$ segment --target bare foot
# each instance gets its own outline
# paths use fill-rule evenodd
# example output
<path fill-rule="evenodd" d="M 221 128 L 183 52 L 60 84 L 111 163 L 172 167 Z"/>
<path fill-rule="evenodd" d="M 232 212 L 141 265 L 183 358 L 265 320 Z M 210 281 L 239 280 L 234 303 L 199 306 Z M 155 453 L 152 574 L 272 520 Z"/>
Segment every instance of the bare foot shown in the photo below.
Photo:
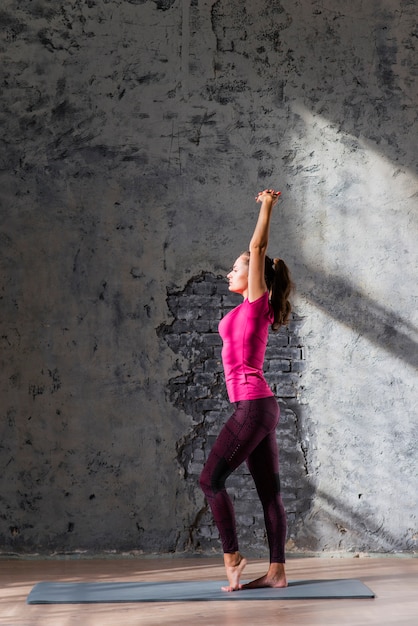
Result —
<path fill-rule="evenodd" d="M 240 590 L 243 587 L 240 583 L 240 579 L 242 572 L 247 564 L 247 560 L 238 552 L 230 554 L 224 554 L 224 560 L 227 577 L 229 582 L 229 586 L 223 586 L 221 590 L 229 592 Z"/>
<path fill-rule="evenodd" d="M 270 566 L 268 571 L 266 575 L 259 578 L 246 584 L 241 585 L 241 589 L 250 589 L 267 587 L 276 588 L 283 588 L 288 586 L 285 571 L 284 564 L 278 564 L 274 563 L 269 565 Z"/>

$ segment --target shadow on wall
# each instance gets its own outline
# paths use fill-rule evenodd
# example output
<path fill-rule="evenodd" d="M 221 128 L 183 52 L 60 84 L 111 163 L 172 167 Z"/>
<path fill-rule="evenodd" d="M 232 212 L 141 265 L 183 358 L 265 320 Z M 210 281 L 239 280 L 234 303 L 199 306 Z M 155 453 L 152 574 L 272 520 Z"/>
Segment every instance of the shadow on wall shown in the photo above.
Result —
<path fill-rule="evenodd" d="M 231 100 L 231 94 L 238 91 L 252 75 L 255 79 L 250 88 L 258 93 L 267 85 L 270 93 L 274 93 L 276 110 L 279 111 L 298 101 L 313 114 L 325 118 L 343 134 L 365 139 L 372 146 L 400 166 L 416 169 L 416 133 L 409 132 L 416 121 L 416 42 L 418 34 L 416 19 L 416 6 L 415 2 L 371 1 L 357 0 L 343 6 L 322 0 L 300 0 L 296 2 L 260 0 L 252 4 L 235 1 L 218 0 L 211 9 L 211 25 L 216 38 L 217 61 L 235 59 L 235 63 L 229 63 L 224 75 L 219 70 L 212 86 L 212 97 L 223 104 Z M 310 152 L 310 146 L 301 138 L 300 150 Z M 271 163 L 267 170 L 271 173 Z"/>
<path fill-rule="evenodd" d="M 418 370 L 418 345 L 411 337 L 412 334 L 417 334 L 418 330 L 412 326 L 400 316 L 389 311 L 359 291 L 345 280 L 335 275 L 329 275 L 309 267 L 304 278 L 298 279 L 298 285 L 304 292 L 304 297 L 338 321 L 350 327 L 353 331 L 366 338 L 374 344 Z M 314 289 L 307 288 L 308 278 L 315 285 Z"/>
<path fill-rule="evenodd" d="M 320 115 L 330 121 L 339 130 L 357 138 L 362 137 L 389 159 L 401 166 L 417 171 L 416 150 L 416 133 L 409 132 L 416 122 L 417 85 L 416 80 L 416 42 L 418 34 L 415 3 L 398 3 L 388 0 L 377 2 L 356 2 L 349 7 L 338 7 L 333 4 L 303 0 L 294 6 L 288 16 L 293 22 L 291 29 L 281 32 L 282 46 L 289 45 L 288 55 L 293 63 L 294 71 L 284 88 L 314 114 Z M 292 41 L 286 37 L 296 28 L 304 32 L 304 46 L 292 45 Z"/>
<path fill-rule="evenodd" d="M 363 494 L 358 494 L 358 507 L 348 506 L 345 500 L 319 490 L 315 493 L 317 501 L 315 509 L 308 517 L 308 526 L 317 529 L 317 540 L 312 543 L 312 537 L 307 537 L 305 548 L 311 548 L 317 552 L 319 542 L 321 548 L 326 548 L 326 544 L 337 546 L 338 550 L 346 552 L 358 551 L 363 552 L 391 553 L 412 552 L 416 549 L 416 538 L 410 536 L 400 536 L 388 531 L 383 520 L 377 519 L 375 507 L 368 505 L 367 497 L 363 498 Z"/>

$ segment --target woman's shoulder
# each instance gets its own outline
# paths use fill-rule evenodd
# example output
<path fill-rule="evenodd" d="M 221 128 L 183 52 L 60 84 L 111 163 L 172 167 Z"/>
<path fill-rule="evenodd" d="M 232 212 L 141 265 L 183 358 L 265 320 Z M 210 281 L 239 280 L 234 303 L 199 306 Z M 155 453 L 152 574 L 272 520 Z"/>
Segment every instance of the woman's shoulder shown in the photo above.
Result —
<path fill-rule="evenodd" d="M 247 298 L 244 302 L 246 306 L 247 314 L 253 317 L 257 317 L 263 315 L 270 315 L 271 307 L 269 299 L 269 294 L 267 290 L 264 294 L 255 300 L 250 302 Z"/>
<path fill-rule="evenodd" d="M 254 300 L 250 301 L 247 299 L 244 300 L 244 304 L 247 303 L 247 307 L 254 308 L 266 306 L 269 304 L 269 292 L 266 290 L 261 296 Z"/>

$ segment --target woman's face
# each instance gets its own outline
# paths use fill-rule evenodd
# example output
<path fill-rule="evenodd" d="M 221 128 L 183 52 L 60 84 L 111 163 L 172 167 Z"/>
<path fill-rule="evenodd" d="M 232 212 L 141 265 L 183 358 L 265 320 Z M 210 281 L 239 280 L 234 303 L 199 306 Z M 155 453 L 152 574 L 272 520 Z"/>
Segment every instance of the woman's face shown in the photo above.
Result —
<path fill-rule="evenodd" d="M 240 256 L 235 262 L 232 269 L 228 274 L 227 277 L 229 284 L 229 290 L 235 293 L 244 295 L 248 288 L 248 260 L 244 256 Z"/>

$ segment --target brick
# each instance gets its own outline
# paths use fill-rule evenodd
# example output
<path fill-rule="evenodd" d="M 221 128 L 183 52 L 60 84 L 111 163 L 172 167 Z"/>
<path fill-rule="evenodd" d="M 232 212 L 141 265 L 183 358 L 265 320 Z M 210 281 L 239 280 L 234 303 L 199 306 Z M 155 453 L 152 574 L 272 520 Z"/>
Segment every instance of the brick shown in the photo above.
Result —
<path fill-rule="evenodd" d="M 198 448 L 193 451 L 193 460 L 197 462 L 199 461 L 203 462 L 204 458 L 204 453 L 203 449 L 200 449 Z"/>
<path fill-rule="evenodd" d="M 218 331 L 219 323 L 220 319 L 210 319 L 212 320 L 208 320 L 209 326 L 208 330 L 213 334 L 218 333 Z"/>
<path fill-rule="evenodd" d="M 190 322 L 194 320 L 195 319 L 195 315 L 194 311 L 190 308 L 186 306 L 183 305 L 178 307 L 176 317 L 180 320 L 186 320 Z M 187 305 L 187 303 L 184 304 Z"/>
<path fill-rule="evenodd" d="M 291 366 L 291 371 L 301 373 L 305 371 L 307 367 L 307 365 L 306 361 L 301 361 L 292 361 Z"/>
<path fill-rule="evenodd" d="M 218 536 L 217 529 L 215 532 L 214 527 L 208 526 L 200 526 L 199 530 L 198 531 L 199 536 L 205 537 L 208 538 L 214 538 Z"/>
<path fill-rule="evenodd" d="M 289 346 L 285 347 L 282 347 L 280 351 L 280 357 L 295 360 L 300 360 L 302 357 L 302 349 L 297 347 L 294 347 Z"/>
<path fill-rule="evenodd" d="M 188 385 L 187 389 L 186 396 L 189 399 L 193 398 L 194 399 L 207 398 L 208 396 L 208 387 L 200 385 Z"/>
<path fill-rule="evenodd" d="M 209 359 L 205 362 L 204 366 L 204 370 L 207 372 L 223 372 L 223 366 L 221 360 Z"/>
<path fill-rule="evenodd" d="M 214 424 L 209 424 L 207 428 L 207 434 L 212 437 L 215 438 L 217 437 L 223 425 L 223 423 L 212 423 Z"/>
<path fill-rule="evenodd" d="M 192 293 L 196 295 L 207 296 L 215 296 L 217 293 L 217 287 L 216 283 L 211 281 L 209 282 L 205 280 L 197 283 L 194 283 L 192 287 Z"/>
<path fill-rule="evenodd" d="M 212 333 L 206 333 L 202 334 L 201 339 L 202 343 L 209 347 L 210 346 L 222 346 L 222 340 L 218 333 L 210 332 Z"/>
<path fill-rule="evenodd" d="M 196 403 L 196 409 L 198 413 L 201 413 L 212 410 L 216 408 L 221 408 L 221 401 L 218 399 L 211 398 L 203 400 L 198 400 Z"/>
<path fill-rule="evenodd" d="M 294 317 L 289 321 L 288 325 L 289 333 L 299 335 L 302 328 L 305 322 L 306 321 L 302 318 L 298 318 Z"/>
<path fill-rule="evenodd" d="M 200 476 L 201 473 L 203 468 L 203 463 L 197 463 L 193 462 L 189 464 L 189 474 L 195 476 Z"/>
<path fill-rule="evenodd" d="M 194 320 L 194 328 L 197 332 L 201 333 L 205 333 L 211 330 L 212 324 L 211 320 L 205 319 Z"/>
<path fill-rule="evenodd" d="M 241 299 L 235 295 L 227 294 L 222 297 L 222 307 L 227 309 L 228 310 L 234 308 L 239 305 L 242 301 L 242 299 Z"/>
<path fill-rule="evenodd" d="M 200 373 L 194 376 L 194 383 L 197 385 L 204 385 L 208 386 L 212 384 L 214 380 L 213 374 L 209 373 Z"/>
<path fill-rule="evenodd" d="M 175 334 L 188 333 L 189 333 L 191 329 L 190 322 L 184 320 L 176 319 L 173 323 L 171 327 L 171 332 Z"/>
<path fill-rule="evenodd" d="M 192 295 L 187 298 L 185 304 L 191 309 L 189 310 L 201 309 L 205 311 L 211 310 L 211 309 L 219 311 L 219 303 L 217 297 L 200 295 Z"/>
<path fill-rule="evenodd" d="M 205 414 L 205 421 L 207 424 L 214 423 L 219 423 L 224 417 L 224 415 L 217 411 L 207 411 Z"/>
<path fill-rule="evenodd" d="M 299 336 L 291 335 L 289 337 L 289 345 L 293 347 L 297 347 L 301 348 L 301 339 Z"/>
<path fill-rule="evenodd" d="M 290 371 L 291 367 L 291 363 L 290 360 L 286 359 L 270 359 L 268 362 L 268 370 L 271 374 L 275 371 L 280 372 L 286 372 Z"/>

